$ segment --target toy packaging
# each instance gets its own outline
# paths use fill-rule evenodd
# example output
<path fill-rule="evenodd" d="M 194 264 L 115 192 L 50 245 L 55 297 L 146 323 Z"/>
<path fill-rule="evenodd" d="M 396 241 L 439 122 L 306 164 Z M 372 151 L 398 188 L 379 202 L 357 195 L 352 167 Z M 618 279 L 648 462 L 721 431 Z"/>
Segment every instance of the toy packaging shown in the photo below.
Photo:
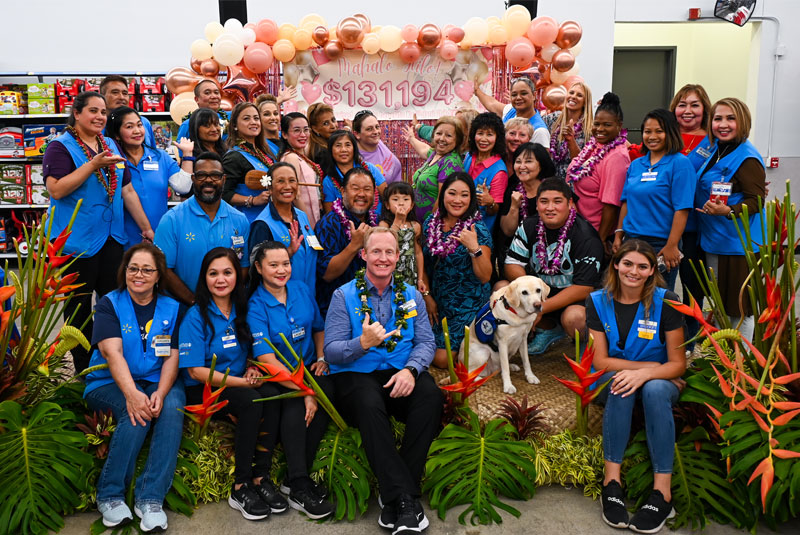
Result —
<path fill-rule="evenodd" d="M 31 99 L 28 100 L 28 114 L 53 114 L 57 113 L 56 108 L 56 98 L 38 99 Z"/>
<path fill-rule="evenodd" d="M 49 205 L 50 195 L 45 185 L 40 184 L 31 184 L 26 186 L 27 194 L 27 203 L 35 205 Z"/>
<path fill-rule="evenodd" d="M 83 80 L 75 78 L 59 78 L 55 84 L 55 88 L 57 96 L 69 96 L 74 98 L 76 96 L 80 93 L 84 84 Z"/>
<path fill-rule="evenodd" d="M 25 166 L 26 168 L 26 183 L 34 185 L 44 185 L 45 183 L 43 172 L 43 168 L 42 164 L 29 164 Z"/>
<path fill-rule="evenodd" d="M 143 112 L 162 112 L 166 110 L 165 95 L 154 95 L 146 94 L 141 96 L 141 106 L 140 110 Z"/>
<path fill-rule="evenodd" d="M 178 131 L 178 127 L 173 121 L 153 121 L 151 123 L 153 130 L 157 148 L 169 151 L 172 146 L 172 142 L 175 141 L 175 137 Z"/>
<path fill-rule="evenodd" d="M 21 164 L 2 164 L 0 167 L 0 183 L 6 184 L 26 185 L 26 173 L 25 166 Z"/>
<path fill-rule="evenodd" d="M 23 134 L 26 157 L 39 157 L 43 156 L 48 143 L 57 137 L 65 128 L 65 124 L 40 124 L 36 125 L 24 125 Z"/>
<path fill-rule="evenodd" d="M 24 113 L 24 106 L 22 93 L 15 91 L 0 91 L 0 115 L 16 115 Z"/>
<path fill-rule="evenodd" d="M 0 204 L 10 204 L 14 205 L 21 204 L 26 204 L 27 198 L 26 185 L 9 184 L 3 183 L 0 186 Z"/>
<path fill-rule="evenodd" d="M 27 84 L 27 89 L 28 99 L 54 99 L 56 96 L 55 88 L 53 84 L 37 83 Z"/>
<path fill-rule="evenodd" d="M 24 156 L 23 137 L 22 128 L 16 127 L 2 127 L 0 130 L 0 158 L 21 158 Z"/>

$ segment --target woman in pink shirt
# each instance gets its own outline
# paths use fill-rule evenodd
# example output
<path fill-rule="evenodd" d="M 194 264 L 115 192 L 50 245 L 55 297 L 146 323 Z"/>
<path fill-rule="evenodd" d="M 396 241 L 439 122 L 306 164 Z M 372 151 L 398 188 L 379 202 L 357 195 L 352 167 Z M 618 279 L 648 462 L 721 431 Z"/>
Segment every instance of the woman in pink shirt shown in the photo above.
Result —
<path fill-rule="evenodd" d="M 475 182 L 477 193 L 478 204 L 485 224 L 491 234 L 493 234 L 496 215 L 503 200 L 508 180 L 507 168 L 505 163 L 506 153 L 505 128 L 501 119 L 495 114 L 487 112 L 478 115 L 472 123 L 469 135 L 469 151 L 464 160 L 464 168 Z"/>
<path fill-rule="evenodd" d="M 621 204 L 621 195 L 630 161 L 626 145 L 627 131 L 623 129 L 623 114 L 618 96 L 610 92 L 605 94 L 595 113 L 591 138 L 576 157 L 570 163 L 567 173 L 567 179 L 578 196 L 577 210 L 598 232 L 606 248 L 606 253 L 610 254 L 610 244 L 613 239 L 612 233 L 616 225 Z"/>

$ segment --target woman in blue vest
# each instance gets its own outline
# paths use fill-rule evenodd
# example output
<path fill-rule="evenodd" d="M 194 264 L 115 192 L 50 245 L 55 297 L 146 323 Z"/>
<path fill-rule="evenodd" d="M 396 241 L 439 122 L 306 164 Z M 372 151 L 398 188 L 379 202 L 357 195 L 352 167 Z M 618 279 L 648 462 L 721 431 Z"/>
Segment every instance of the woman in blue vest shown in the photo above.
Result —
<path fill-rule="evenodd" d="M 245 184 L 245 175 L 250 171 L 254 170 L 266 173 L 275 161 L 276 157 L 264 142 L 261 119 L 258 108 L 253 103 L 246 102 L 235 105 L 228 127 L 228 143 L 229 151 L 223 156 L 223 165 L 226 176 L 222 199 L 241 210 L 251 222 L 258 216 L 269 200 L 269 193 L 265 190 L 249 189 Z"/>
<path fill-rule="evenodd" d="M 464 159 L 463 168 L 473 179 L 476 187 L 478 205 L 485 224 L 490 233 L 494 232 L 496 217 L 503 200 L 508 181 L 508 171 L 505 163 L 506 153 L 505 130 L 503 124 L 496 115 L 487 112 L 478 115 L 472 123 L 469 135 L 469 151 Z"/>
<path fill-rule="evenodd" d="M 671 408 L 678 399 L 680 378 L 686 368 L 682 315 L 664 303 L 665 299 L 678 300 L 677 295 L 663 288 L 663 279 L 656 267 L 657 260 L 653 248 L 643 240 L 632 239 L 623 243 L 614 255 L 607 273 L 604 289 L 593 292 L 586 300 L 588 330 L 594 341 L 594 368 L 608 371 L 595 384 L 600 385 L 610 380 L 601 395 L 606 397 L 603 421 L 603 441 L 605 465 L 602 499 L 603 520 L 616 529 L 628 527 L 637 532 L 655 534 L 674 513 L 670 488 L 675 442 L 675 425 Z M 620 469 L 630 432 L 632 412 L 637 401 L 641 401 L 644 411 L 648 443 L 654 474 L 654 489 L 646 502 L 629 521 L 622 491 Z"/>
<path fill-rule="evenodd" d="M 624 239 L 638 238 L 648 242 L 656 251 L 660 261 L 659 268 L 666 279 L 667 289 L 674 290 L 682 254 L 681 240 L 689 213 L 693 207 L 696 180 L 694 169 L 689 159 L 681 153 L 683 144 L 675 114 L 664 109 L 656 109 L 647 114 L 642 123 L 642 157 L 636 159 L 629 167 L 621 198 L 622 204 L 614 238 L 613 249 L 619 249 Z"/>
<path fill-rule="evenodd" d="M 536 87 L 532 80 L 526 77 L 520 77 L 511 81 L 509 88 L 510 104 L 504 104 L 484 92 L 475 84 L 474 91 L 477 98 L 486 109 L 502 118 L 503 124 L 516 117 L 527 118 L 535 131 L 529 142 L 538 143 L 546 147 L 550 147 L 550 131 L 536 108 Z"/>
<path fill-rule="evenodd" d="M 316 375 L 317 383 L 328 395 L 332 395 L 332 385 L 328 375 L 328 367 L 323 358 L 324 324 L 312 292 L 303 282 L 292 277 L 294 269 L 286 246 L 276 241 L 266 241 L 257 245 L 251 254 L 250 293 L 248 320 L 253 340 L 253 357 L 281 369 L 287 369 L 264 339 L 273 343 L 293 367 L 299 365 L 280 336 L 283 334 L 309 370 Z M 301 399 L 296 398 L 281 400 L 281 424 L 280 435 L 287 461 L 287 475 L 281 490 L 289 495 L 289 505 L 313 519 L 323 518 L 332 513 L 333 507 L 327 499 L 327 490 L 313 482 L 307 473 L 313 463 L 318 445 L 327 428 L 330 419 L 325 411 L 318 411 L 314 397 L 307 396 Z"/>
<path fill-rule="evenodd" d="M 188 310 L 180 326 L 179 340 L 180 344 L 179 367 L 185 369 L 186 399 L 189 404 L 200 404 L 203 400 L 204 383 L 208 381 L 213 355 L 217 357 L 215 370 L 210 382 L 214 388 L 220 387 L 226 369 L 229 373 L 218 401 L 228 401 L 227 405 L 213 416 L 218 417 L 233 415 L 236 419 L 236 429 L 234 442 L 235 478 L 227 503 L 249 520 L 263 520 L 271 514 L 285 511 L 289 507 L 270 479 L 272 456 L 277 440 L 280 418 L 280 402 L 253 402 L 257 399 L 278 395 L 280 391 L 274 383 L 264 382 L 258 378 L 264 374 L 254 368 L 248 368 L 247 361 L 251 354 L 252 338 L 247 321 L 247 294 L 236 253 L 225 247 L 216 247 L 203 257 L 195 297 L 195 305 Z"/>
<path fill-rule="evenodd" d="M 111 111 L 106 134 L 117 142 L 127 160 L 127 166 L 131 174 L 131 182 L 123 187 L 122 194 L 125 207 L 124 217 L 127 242 L 124 247 L 128 248 L 144 240 L 152 241 L 155 229 L 168 208 L 168 187 L 172 187 L 176 193 L 183 194 L 188 192 L 192 185 L 191 177 L 194 159 L 192 156 L 194 145 L 190 140 L 183 139 L 176 145 L 183 155 L 181 166 L 176 163 L 166 151 L 145 145 L 145 131 L 139 113 L 128 107 L 121 107 Z"/>
<path fill-rule="evenodd" d="M 124 230 L 123 203 L 121 193 L 123 186 L 130 181 L 130 173 L 116 143 L 102 134 L 107 122 L 105 99 L 97 92 L 83 92 L 75 98 L 71 114 L 67 119 L 67 129 L 47 146 L 43 162 L 43 173 L 46 178 L 46 185 L 51 197 L 49 215 L 52 221 L 51 239 L 55 239 L 68 225 L 78 201 L 83 200 L 64 248 L 64 254 L 82 255 L 67 270 L 80 273 L 77 283 L 83 283 L 81 295 L 72 298 L 64 309 L 64 319 L 70 318 L 77 311 L 72 323 L 78 326 L 89 320 L 83 331 L 87 338 L 91 337 L 92 294 L 96 292 L 99 298 L 114 289 L 116 268 L 120 265 L 124 245 L 127 239 Z M 72 352 L 76 373 L 85 369 L 89 360 L 89 353 L 78 345 Z"/>
<path fill-rule="evenodd" d="M 139 243 L 125 252 L 117 274 L 119 288 L 102 297 L 97 303 L 92 344 L 94 348 L 90 364 L 94 366 L 107 363 L 109 368 L 90 373 L 86 378 L 85 397 L 90 408 L 101 411 L 111 410 L 116 424 L 106 462 L 97 482 L 97 504 L 105 526 L 113 527 L 134 519 L 125 499 L 140 450 L 147 434 L 153 428 L 150 449 L 143 471 L 137 480 L 134 494 L 136 515 L 141 518 L 140 527 L 144 532 L 167 528 L 167 518 L 162 509 L 163 500 L 171 486 L 182 434 L 183 415 L 179 411 L 185 404 L 183 384 L 178 378 L 177 328 L 179 303 L 162 294 L 158 284 L 167 270 L 163 253 L 151 243 Z"/>
<path fill-rule="evenodd" d="M 378 203 L 377 213 L 380 213 L 381 207 L 380 198 L 387 186 L 383 175 L 378 167 L 364 160 L 360 154 L 357 141 L 353 133 L 347 130 L 338 130 L 331 134 L 328 140 L 328 158 L 329 164 L 325 170 L 326 175 L 322 184 L 322 196 L 323 212 L 327 213 L 331 210 L 333 202 L 342 198 L 342 179 L 347 172 L 355 167 L 366 168 L 371 172 L 377 186 L 376 196 Z"/>
<path fill-rule="evenodd" d="M 714 104 L 711 110 L 711 131 L 708 138 L 717 143 L 716 149 L 700 169 L 695 197 L 701 248 L 706 254 L 706 267 L 713 270 L 717 279 L 725 310 L 735 327 L 743 319 L 740 331 L 744 337 L 752 339 L 754 324 L 749 298 L 743 300 L 743 311 L 739 307 L 739 294 L 750 272 L 733 218 L 741 215 L 746 205 L 748 211 L 751 237 L 755 247 L 763 243 L 759 205 L 764 200 L 766 193 L 766 174 L 762 156 L 748 138 L 751 126 L 751 115 L 745 103 L 735 98 L 724 98 Z"/>
<path fill-rule="evenodd" d="M 298 193 L 298 178 L 294 166 L 286 162 L 278 162 L 270 168 L 271 188 L 271 199 L 267 206 L 251 224 L 248 249 L 252 253 L 257 245 L 267 241 L 278 241 L 288 248 L 291 259 L 292 271 L 295 279 L 304 282 L 314 296 L 316 288 L 316 266 L 317 254 L 322 248 L 305 213 L 293 205 Z"/>

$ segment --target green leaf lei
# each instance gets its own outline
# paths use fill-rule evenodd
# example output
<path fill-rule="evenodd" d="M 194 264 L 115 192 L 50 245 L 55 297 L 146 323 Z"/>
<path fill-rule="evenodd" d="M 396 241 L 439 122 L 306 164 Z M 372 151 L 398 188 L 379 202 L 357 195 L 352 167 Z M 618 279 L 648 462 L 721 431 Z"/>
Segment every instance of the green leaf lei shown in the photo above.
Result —
<path fill-rule="evenodd" d="M 395 327 L 399 332 L 388 339 L 383 341 L 378 347 L 386 347 L 388 352 L 392 352 L 395 348 L 397 344 L 402 338 L 402 330 L 407 328 L 408 324 L 403 307 L 406 302 L 404 295 L 406 286 L 402 276 L 395 274 L 394 279 L 395 294 L 394 301 L 396 306 L 395 315 Z M 372 315 L 373 310 L 369 303 L 369 291 L 368 293 L 365 277 L 365 269 L 363 268 L 356 272 L 356 286 L 361 302 L 360 312 L 363 318 L 366 314 Z"/>

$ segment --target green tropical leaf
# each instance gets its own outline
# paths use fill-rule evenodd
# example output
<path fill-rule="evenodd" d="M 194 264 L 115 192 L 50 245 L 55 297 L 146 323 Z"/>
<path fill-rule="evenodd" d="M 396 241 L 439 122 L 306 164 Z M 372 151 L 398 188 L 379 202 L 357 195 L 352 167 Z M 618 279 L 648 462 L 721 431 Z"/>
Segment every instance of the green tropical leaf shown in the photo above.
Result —
<path fill-rule="evenodd" d="M 63 516 L 70 513 L 81 504 L 80 493 L 89 490 L 84 474 L 92 468 L 92 456 L 79 449 L 87 443 L 84 434 L 74 429 L 75 423 L 74 415 L 51 403 L 41 403 L 23 414 L 22 405 L 12 401 L 5 401 L 0 404 L 0 428 L 3 432 L 0 436 L 0 481 L 14 483 L 0 485 L 0 533 L 35 534 L 58 531 L 63 527 Z"/>
<path fill-rule="evenodd" d="M 361 438 L 357 429 L 350 427 L 343 430 L 331 424 L 319 445 L 314 463 L 311 469 L 311 473 L 318 473 L 336 503 L 336 510 L 332 516 L 336 521 L 346 517 L 349 521 L 355 520 L 357 514 L 362 515 L 366 511 L 371 491 L 370 482 L 374 479 L 364 450 L 361 444 Z"/>
<path fill-rule="evenodd" d="M 459 517 L 459 522 L 465 524 L 468 515 L 471 524 L 502 523 L 502 518 L 496 508 L 501 509 L 519 518 L 521 512 L 499 500 L 498 495 L 520 500 L 530 499 L 535 491 L 536 468 L 534 464 L 535 452 L 527 442 L 515 440 L 515 429 L 504 419 L 489 420 L 483 430 L 477 415 L 469 411 L 469 427 L 465 428 L 454 424 L 447 425 L 431 446 L 426 467 L 426 479 L 423 490 L 429 494 L 431 506 L 437 509 L 440 518 L 445 519 L 447 510 L 457 505 L 469 504 Z"/>

